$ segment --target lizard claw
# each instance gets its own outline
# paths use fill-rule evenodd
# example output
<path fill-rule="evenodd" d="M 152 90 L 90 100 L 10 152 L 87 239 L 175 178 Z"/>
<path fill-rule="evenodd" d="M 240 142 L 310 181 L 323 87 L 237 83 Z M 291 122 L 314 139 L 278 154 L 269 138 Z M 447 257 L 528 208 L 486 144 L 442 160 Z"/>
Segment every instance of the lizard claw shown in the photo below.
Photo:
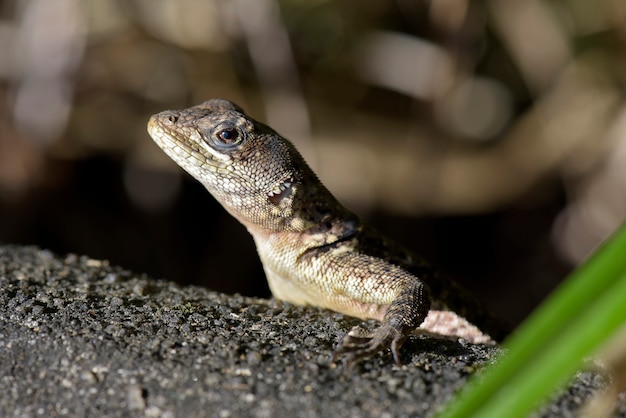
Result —
<path fill-rule="evenodd" d="M 399 330 L 388 324 L 384 324 L 372 331 L 366 330 L 359 326 L 353 327 L 348 334 L 344 337 L 335 350 L 333 357 L 334 362 L 341 356 L 345 354 L 345 359 L 348 370 L 352 364 L 366 358 L 368 358 L 387 348 L 391 350 L 395 364 L 400 364 L 399 357 L 399 350 L 405 338 Z"/>

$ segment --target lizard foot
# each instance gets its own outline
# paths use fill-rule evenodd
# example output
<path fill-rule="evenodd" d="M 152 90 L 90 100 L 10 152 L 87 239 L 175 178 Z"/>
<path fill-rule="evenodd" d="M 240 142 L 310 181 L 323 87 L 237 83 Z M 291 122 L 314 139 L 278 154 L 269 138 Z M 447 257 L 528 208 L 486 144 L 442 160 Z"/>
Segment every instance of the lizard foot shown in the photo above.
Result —
<path fill-rule="evenodd" d="M 353 327 L 348 334 L 344 337 L 335 350 L 333 357 L 333 361 L 337 360 L 339 356 L 346 355 L 345 359 L 347 367 L 350 368 L 352 364 L 361 360 L 372 356 L 384 349 L 390 348 L 394 360 L 396 364 L 400 364 L 399 357 L 399 350 L 405 338 L 401 331 L 390 325 L 384 324 L 370 332 L 359 326 Z"/>

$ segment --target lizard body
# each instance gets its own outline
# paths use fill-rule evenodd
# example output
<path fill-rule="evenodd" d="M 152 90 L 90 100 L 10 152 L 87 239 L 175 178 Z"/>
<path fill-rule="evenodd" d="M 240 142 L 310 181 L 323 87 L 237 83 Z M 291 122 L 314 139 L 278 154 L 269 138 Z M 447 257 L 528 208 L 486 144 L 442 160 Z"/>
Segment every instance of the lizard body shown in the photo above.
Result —
<path fill-rule="evenodd" d="M 228 100 L 214 99 L 184 110 L 162 112 L 152 116 L 148 124 L 148 131 L 155 142 L 178 164 L 201 183 L 226 209 L 246 227 L 253 237 L 272 292 L 276 298 L 297 304 L 318 306 L 363 319 L 376 319 L 382 324 L 371 332 L 355 326 L 344 338 L 335 352 L 347 356 L 349 362 L 370 356 L 382 349 L 390 348 L 397 363 L 399 348 L 406 336 L 425 322 L 431 330 L 439 331 L 437 311 L 428 312 L 432 308 L 452 309 L 471 322 L 454 314 L 453 322 L 461 324 L 460 329 L 471 329 L 462 336 L 481 341 L 488 337 L 471 325 L 480 325 L 495 338 L 501 337 L 499 324 L 453 282 L 441 277 L 426 264 L 364 224 L 362 220 L 339 203 L 318 179 L 292 144 L 269 127 L 247 116 L 241 108 Z"/>

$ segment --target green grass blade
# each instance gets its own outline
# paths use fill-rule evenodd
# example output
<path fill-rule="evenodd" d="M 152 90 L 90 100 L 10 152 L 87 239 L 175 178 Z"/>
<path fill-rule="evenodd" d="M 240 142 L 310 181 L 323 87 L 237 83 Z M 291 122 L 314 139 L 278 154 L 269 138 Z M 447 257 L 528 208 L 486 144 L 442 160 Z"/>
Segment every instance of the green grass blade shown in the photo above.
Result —
<path fill-rule="evenodd" d="M 618 282 L 590 304 L 583 315 L 578 317 L 578 320 L 571 324 L 536 357 L 500 390 L 497 395 L 476 414 L 483 418 L 524 417 L 542 402 L 561 384 L 571 377 L 580 366 L 583 358 L 593 353 L 623 324 L 626 316 L 626 273 L 619 278 Z"/>
<path fill-rule="evenodd" d="M 469 383 L 457 399 L 440 414 L 441 417 L 468 417 L 477 411 L 485 402 L 494 397 L 512 376 L 527 366 L 547 345 L 556 336 L 583 312 L 588 305 L 613 284 L 626 269 L 626 228 L 622 226 L 587 262 L 573 273 L 518 329 L 505 343 L 505 347 L 509 349 L 508 353 L 482 376 Z"/>

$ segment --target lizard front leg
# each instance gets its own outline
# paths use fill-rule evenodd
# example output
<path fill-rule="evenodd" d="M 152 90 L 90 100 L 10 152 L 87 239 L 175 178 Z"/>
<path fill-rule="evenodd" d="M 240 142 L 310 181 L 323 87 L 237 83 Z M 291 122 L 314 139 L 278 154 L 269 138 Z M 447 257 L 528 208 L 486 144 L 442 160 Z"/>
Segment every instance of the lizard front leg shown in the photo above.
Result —
<path fill-rule="evenodd" d="M 398 297 L 389 305 L 383 317 L 381 325 L 370 332 L 359 326 L 355 326 L 341 341 L 334 353 L 334 361 L 340 356 L 345 354 L 348 367 L 355 362 L 373 355 L 382 350 L 389 348 L 392 353 L 395 363 L 399 365 L 399 350 L 408 335 L 422 323 L 428 314 L 430 303 L 430 293 L 427 287 L 419 280 L 415 280 L 399 293 Z"/>
<path fill-rule="evenodd" d="M 365 320 L 374 318 L 382 323 L 371 332 L 356 326 L 342 339 L 335 352 L 335 359 L 341 356 L 350 364 L 354 362 L 371 356 L 382 350 L 391 349 L 395 362 L 399 363 L 399 349 L 406 338 L 412 331 L 420 326 L 428 314 L 431 303 L 430 288 L 416 276 L 399 266 L 379 257 L 369 255 L 360 251 L 361 237 L 357 236 L 345 241 L 313 248 L 300 255 L 290 271 L 296 274 L 268 274 L 268 279 L 274 294 L 279 297 L 297 292 L 284 292 L 280 287 L 288 283 L 301 289 L 300 294 L 307 295 L 299 302 L 323 307 Z M 272 264 L 269 260 L 264 263 L 266 267 Z"/>

